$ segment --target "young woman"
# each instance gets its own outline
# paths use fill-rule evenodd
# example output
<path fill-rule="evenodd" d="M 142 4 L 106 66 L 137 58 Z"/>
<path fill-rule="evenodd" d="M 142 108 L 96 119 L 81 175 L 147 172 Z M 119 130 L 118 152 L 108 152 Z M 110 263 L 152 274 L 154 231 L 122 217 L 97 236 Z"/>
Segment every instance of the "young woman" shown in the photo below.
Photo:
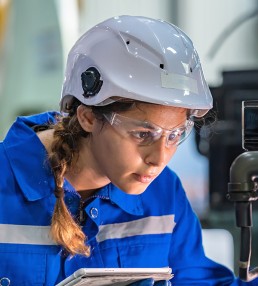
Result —
<path fill-rule="evenodd" d="M 128 267 L 172 267 L 174 275 L 173 285 L 245 285 L 236 279 L 231 271 L 205 257 L 202 245 L 200 224 L 188 201 L 179 179 L 173 171 L 169 170 L 166 166 L 180 144 L 187 138 L 193 127 L 193 117 L 203 117 L 212 106 L 212 98 L 203 74 L 199 58 L 190 40 L 180 29 L 166 22 L 142 17 L 123 16 L 109 19 L 92 28 L 77 41 L 69 54 L 60 105 L 62 113 L 52 112 L 18 118 L 11 128 L 0 146 L 0 200 L 1 204 L 0 219 L 0 285 L 55 285 L 79 268 Z M 133 285 L 154 285 L 152 279 L 139 282 Z M 159 285 L 169 285 L 170 281 L 162 281 Z"/>

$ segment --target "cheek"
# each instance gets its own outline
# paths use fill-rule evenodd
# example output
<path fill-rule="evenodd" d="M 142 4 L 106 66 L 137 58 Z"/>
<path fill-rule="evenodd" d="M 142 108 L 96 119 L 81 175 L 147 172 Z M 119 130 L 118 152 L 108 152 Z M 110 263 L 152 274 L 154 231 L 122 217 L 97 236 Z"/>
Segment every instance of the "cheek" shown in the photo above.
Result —
<path fill-rule="evenodd" d="M 169 150 L 166 155 L 167 155 L 165 162 L 165 165 L 167 165 L 173 157 L 177 150 L 178 146 L 174 146 L 170 149 Z"/>
<path fill-rule="evenodd" d="M 104 132 L 99 134 L 99 135 L 95 137 L 93 135 L 92 146 L 92 151 L 95 158 L 101 166 L 107 170 L 108 169 L 112 168 L 112 172 L 113 171 L 119 172 L 123 170 L 128 169 L 134 165 L 136 165 L 141 162 L 141 158 L 140 153 L 136 145 L 131 142 L 127 139 L 122 138 L 115 133 L 111 132 Z"/>
<path fill-rule="evenodd" d="M 168 157 L 169 157 L 168 161 L 173 157 L 177 150 L 178 146 L 173 146 L 170 151 Z"/>

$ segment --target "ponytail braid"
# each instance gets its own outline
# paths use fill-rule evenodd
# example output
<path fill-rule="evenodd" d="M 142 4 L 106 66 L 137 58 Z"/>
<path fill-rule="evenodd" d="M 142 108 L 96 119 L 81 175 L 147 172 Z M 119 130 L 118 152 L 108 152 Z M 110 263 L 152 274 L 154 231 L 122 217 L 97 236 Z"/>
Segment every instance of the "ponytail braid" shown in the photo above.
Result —
<path fill-rule="evenodd" d="M 56 198 L 56 202 L 52 218 L 51 229 L 51 235 L 55 242 L 63 246 L 71 255 L 80 254 L 87 256 L 90 256 L 90 248 L 85 244 L 86 240 L 86 237 L 81 228 L 74 220 L 66 206 L 64 199 L 64 191 L 63 187 L 64 179 L 64 175 L 78 156 L 80 140 L 79 140 L 83 135 L 85 138 L 85 131 L 81 128 L 76 116 L 63 117 L 61 121 L 54 126 L 54 138 L 51 151 L 49 154 L 49 161 L 54 174 L 56 185 L 55 194 Z"/>

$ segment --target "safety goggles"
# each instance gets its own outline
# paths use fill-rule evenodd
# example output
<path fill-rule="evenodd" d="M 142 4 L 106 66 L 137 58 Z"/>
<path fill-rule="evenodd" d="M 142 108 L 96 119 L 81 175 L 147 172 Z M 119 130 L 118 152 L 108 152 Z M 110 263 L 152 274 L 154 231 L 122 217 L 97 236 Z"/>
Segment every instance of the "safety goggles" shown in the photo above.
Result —
<path fill-rule="evenodd" d="M 191 119 L 186 120 L 184 124 L 171 130 L 164 129 L 157 125 L 153 123 L 145 121 L 142 121 L 126 117 L 116 113 L 112 112 L 113 113 L 104 114 L 104 117 L 115 130 L 124 137 L 129 138 L 133 141 L 138 145 L 150 145 L 159 140 L 162 136 L 166 136 L 166 147 L 177 146 L 183 142 L 189 135 L 193 127 L 194 123 Z"/>

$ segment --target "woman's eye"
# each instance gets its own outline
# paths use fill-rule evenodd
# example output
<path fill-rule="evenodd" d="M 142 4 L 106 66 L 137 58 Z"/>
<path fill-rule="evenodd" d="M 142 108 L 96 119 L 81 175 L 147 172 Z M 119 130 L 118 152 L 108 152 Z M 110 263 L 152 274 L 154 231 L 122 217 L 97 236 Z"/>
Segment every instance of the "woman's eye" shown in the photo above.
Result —
<path fill-rule="evenodd" d="M 147 139 L 152 138 L 152 133 L 149 131 L 134 131 L 130 133 L 132 134 L 131 135 L 135 138 L 142 141 Z"/>
<path fill-rule="evenodd" d="M 174 141 L 179 140 L 182 135 L 183 135 L 183 131 L 181 130 L 177 130 L 173 132 L 169 135 L 169 141 Z"/>

